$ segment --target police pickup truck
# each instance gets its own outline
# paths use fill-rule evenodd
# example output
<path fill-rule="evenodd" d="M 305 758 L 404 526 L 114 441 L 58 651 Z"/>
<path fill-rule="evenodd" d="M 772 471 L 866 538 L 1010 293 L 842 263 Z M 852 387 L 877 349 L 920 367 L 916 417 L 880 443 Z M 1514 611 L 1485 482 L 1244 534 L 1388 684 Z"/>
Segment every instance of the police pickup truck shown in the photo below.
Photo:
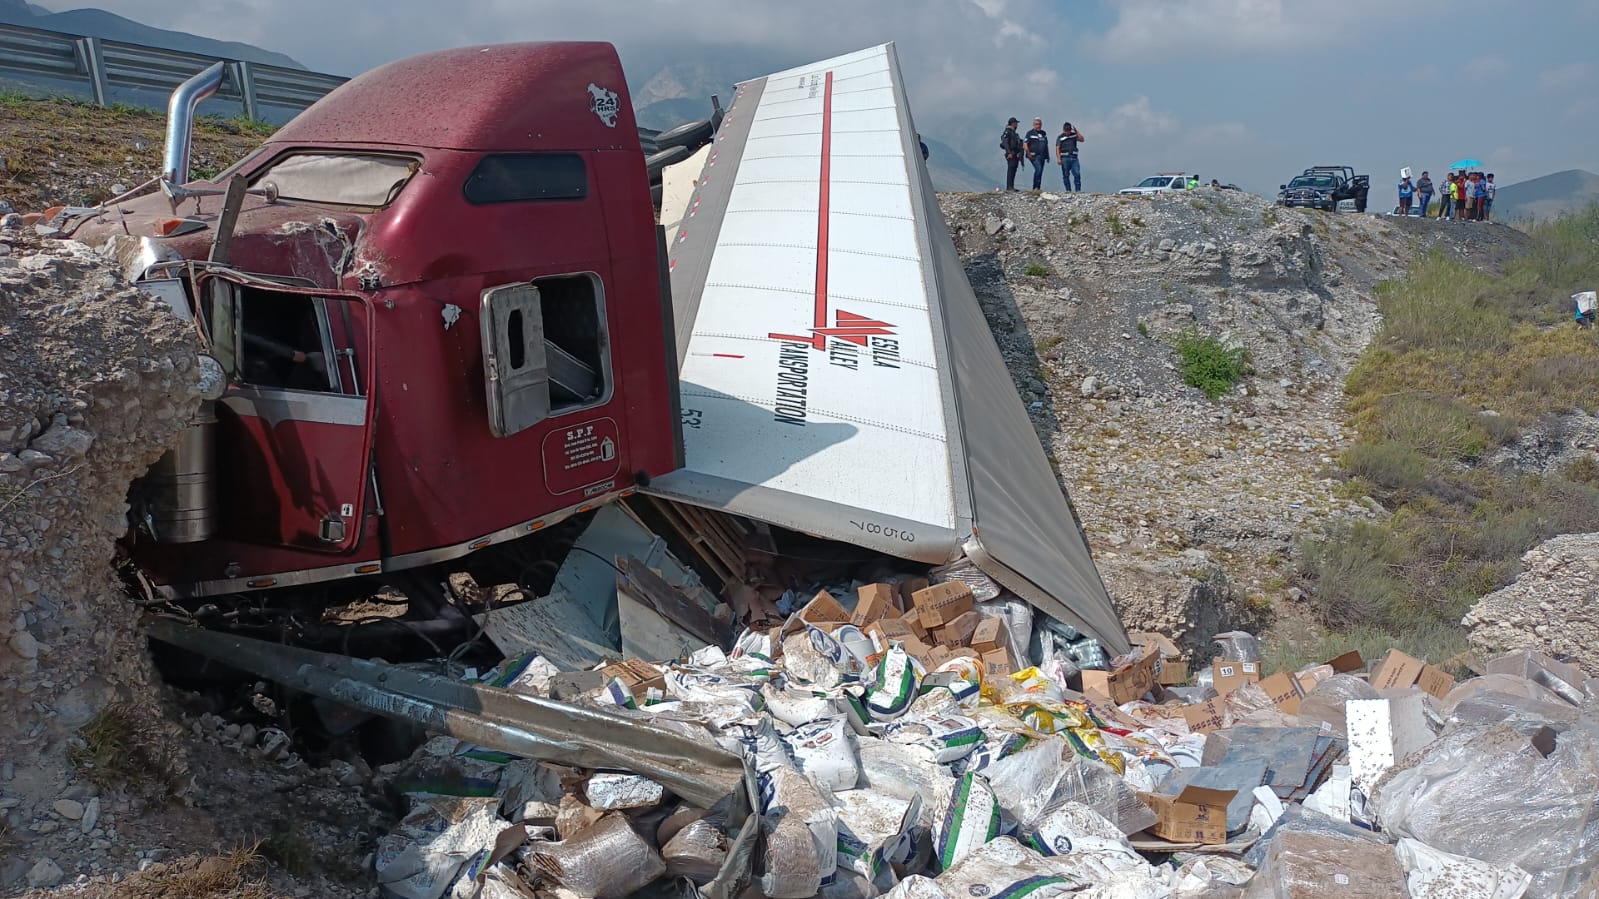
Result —
<path fill-rule="evenodd" d="M 1277 205 L 1318 209 L 1331 212 L 1337 211 L 1341 201 L 1352 201 L 1356 212 L 1366 212 L 1370 175 L 1356 175 L 1350 166 L 1317 166 L 1306 169 L 1287 184 L 1282 185 L 1276 200 Z"/>

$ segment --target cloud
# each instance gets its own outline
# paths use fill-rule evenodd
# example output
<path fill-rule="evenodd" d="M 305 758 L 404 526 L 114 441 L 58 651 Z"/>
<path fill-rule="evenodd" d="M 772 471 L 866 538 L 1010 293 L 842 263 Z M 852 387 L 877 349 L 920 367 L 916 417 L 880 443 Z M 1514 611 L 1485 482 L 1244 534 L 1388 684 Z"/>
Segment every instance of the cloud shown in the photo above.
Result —
<path fill-rule="evenodd" d="M 1467 75 L 1479 79 L 1493 78 L 1504 75 L 1510 71 L 1510 65 L 1503 57 L 1496 55 L 1485 55 L 1476 57 L 1466 63 L 1464 69 Z"/>
<path fill-rule="evenodd" d="M 1098 51 L 1112 60 L 1147 60 L 1158 54 L 1179 52 L 1183 55 L 1224 56 L 1239 50 L 1267 51 L 1295 55 L 1309 49 L 1325 49 L 1371 25 L 1394 18 L 1391 4 L 1383 0 L 1340 0 L 1336 3 L 1313 3 L 1306 0 L 1108 0 L 1117 12 L 1117 20 L 1098 42 Z M 1415 0 L 1404 14 L 1408 17 L 1425 17 L 1429 10 L 1439 5 L 1439 0 Z"/>
<path fill-rule="evenodd" d="M 1170 134 L 1178 130 L 1178 120 L 1171 114 L 1155 109 L 1147 96 L 1140 96 L 1135 99 L 1114 108 L 1105 124 L 1105 129 L 1115 133 L 1148 137 Z"/>
<path fill-rule="evenodd" d="M 991 19 L 997 19 L 1003 14 L 1005 6 L 1005 0 L 969 0 L 972 4 L 978 8 Z"/>
<path fill-rule="evenodd" d="M 1596 76 L 1593 66 L 1586 62 L 1578 62 L 1545 71 L 1539 77 L 1539 86 L 1546 91 L 1560 91 L 1580 87 L 1591 87 L 1595 85 Z"/>
<path fill-rule="evenodd" d="M 1410 82 L 1416 84 L 1427 84 L 1437 81 L 1439 74 L 1438 67 L 1434 64 L 1429 63 L 1407 74 L 1406 79 Z"/>
<path fill-rule="evenodd" d="M 1056 86 L 1059 80 L 1059 74 L 1053 70 L 1045 68 L 1040 68 L 1029 72 L 1026 79 L 1029 84 L 1040 88 L 1052 88 Z"/>

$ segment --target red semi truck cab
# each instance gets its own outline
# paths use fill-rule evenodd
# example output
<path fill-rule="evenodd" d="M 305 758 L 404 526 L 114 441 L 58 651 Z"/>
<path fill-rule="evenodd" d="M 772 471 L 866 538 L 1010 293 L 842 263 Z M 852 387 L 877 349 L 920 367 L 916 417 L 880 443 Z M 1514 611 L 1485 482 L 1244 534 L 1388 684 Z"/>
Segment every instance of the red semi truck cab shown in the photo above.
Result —
<path fill-rule="evenodd" d="M 361 75 L 322 99 L 213 181 L 190 183 L 170 170 L 164 192 L 110 205 L 77 224 L 73 235 L 94 245 L 111 240 L 132 274 L 197 325 L 213 358 L 218 394 L 180 446 L 135 487 L 129 555 L 168 596 L 198 597 L 335 580 L 442 562 L 529 534 L 621 495 L 682 463 L 670 302 L 644 158 L 620 62 L 608 43 L 473 46 L 402 60 Z"/>

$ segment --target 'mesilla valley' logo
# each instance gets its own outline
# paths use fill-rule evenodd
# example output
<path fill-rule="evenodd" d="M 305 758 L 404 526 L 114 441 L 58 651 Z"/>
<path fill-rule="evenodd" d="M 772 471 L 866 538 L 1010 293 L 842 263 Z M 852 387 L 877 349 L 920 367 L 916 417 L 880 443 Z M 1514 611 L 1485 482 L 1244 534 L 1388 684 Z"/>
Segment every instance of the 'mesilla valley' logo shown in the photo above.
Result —
<path fill-rule="evenodd" d="M 586 87 L 592 98 L 591 109 L 600 120 L 608 127 L 615 128 L 620 107 L 618 95 L 613 91 L 591 83 Z"/>

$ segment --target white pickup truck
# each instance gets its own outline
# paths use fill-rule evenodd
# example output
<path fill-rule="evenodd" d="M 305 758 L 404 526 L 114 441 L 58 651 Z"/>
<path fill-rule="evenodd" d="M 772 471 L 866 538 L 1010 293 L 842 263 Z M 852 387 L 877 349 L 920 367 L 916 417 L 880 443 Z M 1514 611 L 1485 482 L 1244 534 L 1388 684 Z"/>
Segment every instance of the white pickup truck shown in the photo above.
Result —
<path fill-rule="evenodd" d="M 1122 195 L 1149 195 L 1177 191 L 1186 189 L 1188 178 L 1186 173 L 1163 173 L 1146 178 L 1134 186 L 1122 189 L 1117 192 Z"/>

